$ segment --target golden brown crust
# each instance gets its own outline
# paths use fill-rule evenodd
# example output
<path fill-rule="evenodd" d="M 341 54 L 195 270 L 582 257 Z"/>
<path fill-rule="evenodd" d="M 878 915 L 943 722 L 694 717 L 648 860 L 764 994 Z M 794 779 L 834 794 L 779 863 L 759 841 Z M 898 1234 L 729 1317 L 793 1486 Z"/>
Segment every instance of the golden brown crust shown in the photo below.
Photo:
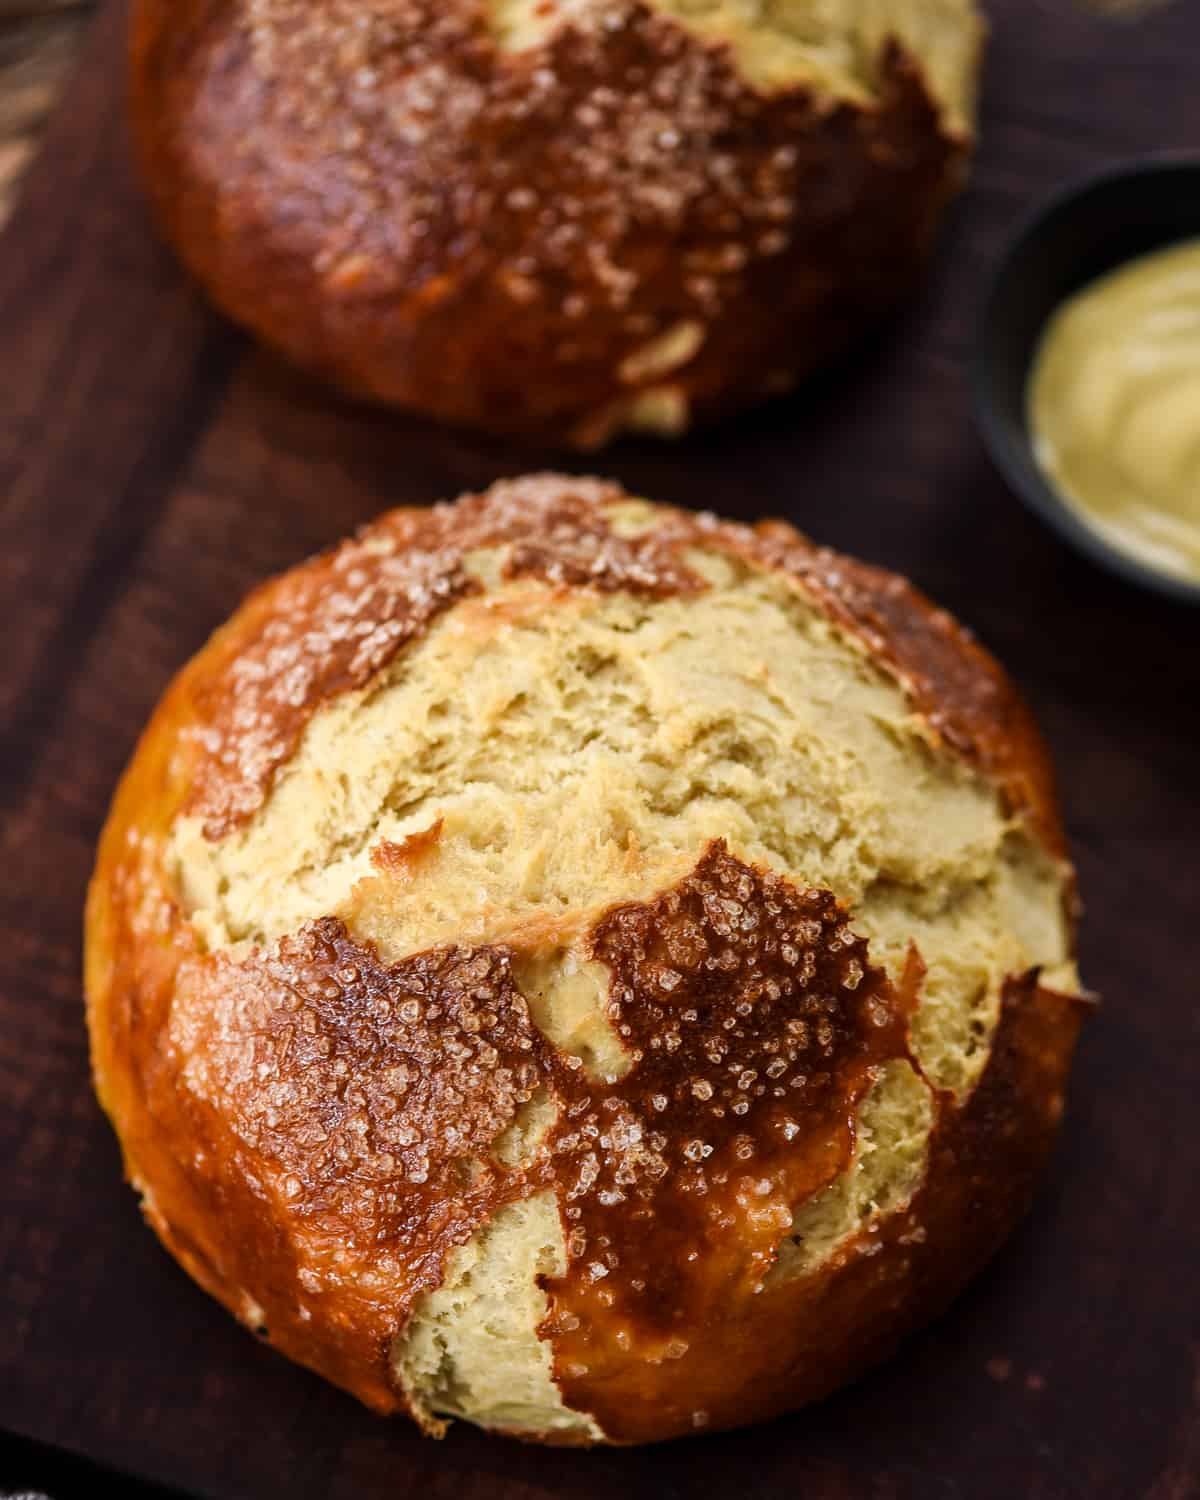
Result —
<path fill-rule="evenodd" d="M 700 587 L 686 559 L 694 546 L 781 571 L 902 681 L 948 752 L 969 758 L 1044 830 L 1055 826 L 1042 753 L 1024 725 L 991 658 L 911 590 L 776 528 L 757 531 L 665 510 L 635 538 L 614 537 L 602 509 L 624 495 L 613 487 L 546 478 L 500 486 L 460 507 L 388 516 L 354 543 L 261 590 L 180 675 L 155 714 L 114 801 L 88 899 L 87 984 L 95 1077 L 151 1223 L 193 1277 L 277 1347 L 384 1411 L 407 1409 L 387 1352 L 421 1292 L 440 1285 L 447 1256 L 507 1203 L 550 1188 L 558 1194 L 569 1255 L 564 1275 L 547 1282 L 554 1370 L 568 1403 L 593 1414 L 612 1441 L 641 1441 L 753 1420 L 819 1395 L 881 1355 L 952 1296 L 1010 1229 L 1053 1132 L 1080 1007 L 1037 987 L 1035 974 L 1010 981 L 988 1067 L 964 1107 L 941 1097 L 929 1168 L 916 1200 L 817 1274 L 788 1281 L 766 1276 L 796 1206 L 835 1177 L 850 1157 L 855 1108 L 885 1062 L 908 1057 L 907 1017 L 920 989 L 919 958 L 900 987 L 891 986 L 830 896 L 749 867 L 713 845 L 675 889 L 607 913 L 591 930 L 591 953 L 611 973 L 610 1018 L 633 1064 L 617 1083 L 596 1083 L 533 1026 L 504 947 L 429 950 L 390 965 L 328 917 L 267 948 L 208 953 L 182 913 L 163 858 L 174 819 L 195 804 L 198 765 L 214 808 L 261 772 L 263 756 L 205 735 L 224 712 L 235 661 L 254 662 L 253 683 L 273 641 L 313 691 L 288 707 L 292 744 L 326 693 L 364 685 L 314 621 L 348 617 L 328 604 L 356 566 L 367 572 L 347 606 L 362 637 L 398 648 L 418 638 L 406 596 L 379 577 L 453 580 L 461 598 L 471 548 L 505 543 L 508 568 L 551 579 L 550 609 L 569 588 L 628 588 L 662 594 Z M 503 1162 L 493 1143 L 540 1089 L 561 1109 L 543 1150 L 517 1167 Z M 402 880 L 441 833 L 437 826 L 377 851 L 376 868 Z M 401 565 L 408 537 L 425 561 Z M 388 635 L 389 609 L 404 627 Z"/>
<path fill-rule="evenodd" d="M 164 1049 L 187 1060 L 174 1077 L 172 1094 L 197 1110 L 207 1107 L 225 1127 L 225 1149 L 196 1175 L 255 1183 L 266 1209 L 238 1223 L 233 1243 L 220 1246 L 238 1269 L 232 1286 L 266 1287 L 261 1300 L 269 1340 L 382 1410 L 399 1404 L 386 1357 L 418 1294 L 441 1284 L 447 1252 L 463 1243 L 505 1203 L 529 1192 L 528 1180 L 494 1160 L 489 1148 L 548 1075 L 544 1044 L 511 977 L 509 953 L 496 949 L 438 949 L 386 967 L 330 917 L 245 960 L 214 959 L 180 968 Z"/>
<path fill-rule="evenodd" d="M 832 105 L 803 85 L 763 94 L 739 73 L 729 52 L 637 1 L 577 13 L 539 45 L 518 53 L 500 50 L 479 7 L 422 0 L 314 0 L 136 0 L 132 36 L 133 116 L 144 172 L 164 228 L 181 256 L 228 313 L 292 358 L 351 391 L 457 423 L 587 445 L 605 440 L 638 390 L 667 386 L 674 408 L 706 418 L 787 386 L 848 341 L 907 290 L 925 260 L 942 207 L 963 176 L 969 143 L 945 127 L 916 60 L 893 43 L 882 60 L 872 103 Z M 692 353 L 675 369 L 659 372 L 646 347 L 682 324 Z"/>

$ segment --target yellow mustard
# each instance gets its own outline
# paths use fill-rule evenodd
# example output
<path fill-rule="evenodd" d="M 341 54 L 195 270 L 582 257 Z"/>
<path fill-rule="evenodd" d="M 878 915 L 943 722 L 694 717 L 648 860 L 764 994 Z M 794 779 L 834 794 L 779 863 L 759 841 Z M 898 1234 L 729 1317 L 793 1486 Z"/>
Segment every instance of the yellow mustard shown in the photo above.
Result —
<path fill-rule="evenodd" d="M 1048 323 L 1036 354 L 1027 393 L 1029 426 L 1038 463 L 1057 490 L 1085 522 L 1114 545 L 1156 569 L 1189 579 L 1200 579 L 1200 238 L 1140 257 L 1088 285 L 1059 308 Z"/>

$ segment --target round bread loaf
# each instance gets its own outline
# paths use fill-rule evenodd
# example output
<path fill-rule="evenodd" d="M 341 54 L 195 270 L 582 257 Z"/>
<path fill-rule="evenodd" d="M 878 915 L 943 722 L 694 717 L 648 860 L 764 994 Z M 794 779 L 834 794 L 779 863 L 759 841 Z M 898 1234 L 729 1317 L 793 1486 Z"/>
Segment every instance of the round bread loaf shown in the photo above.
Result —
<path fill-rule="evenodd" d="M 405 1411 L 435 1434 L 449 1415 L 546 1442 L 640 1442 L 759 1419 L 818 1397 L 892 1350 L 903 1334 L 940 1310 L 995 1249 L 1022 1212 L 1057 1121 L 1081 1008 L 1072 959 L 1073 885 L 1037 731 L 996 665 L 967 634 L 898 578 L 815 548 L 782 522 L 749 528 L 642 502 L 601 481 L 543 476 L 506 482 L 452 505 L 389 513 L 347 543 L 260 588 L 181 673 L 156 711 L 114 800 L 88 901 L 87 988 L 96 1082 L 148 1220 L 187 1270 L 251 1329 L 382 1412 Z"/>
<path fill-rule="evenodd" d="M 588 447 L 627 427 L 678 434 L 692 421 L 783 391 L 862 330 L 909 288 L 927 256 L 942 208 L 963 178 L 971 144 L 974 90 L 982 27 L 971 0 L 427 0 L 133 0 L 132 109 L 146 177 L 167 235 L 218 304 L 268 343 L 350 392 L 458 423 Z"/>

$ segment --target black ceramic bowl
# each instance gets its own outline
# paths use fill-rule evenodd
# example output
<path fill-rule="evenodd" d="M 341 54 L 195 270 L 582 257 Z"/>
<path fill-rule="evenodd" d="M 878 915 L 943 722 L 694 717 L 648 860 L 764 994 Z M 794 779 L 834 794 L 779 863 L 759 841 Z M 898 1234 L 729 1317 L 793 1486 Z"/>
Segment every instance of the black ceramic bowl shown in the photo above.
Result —
<path fill-rule="evenodd" d="M 1036 210 L 1021 226 L 999 258 L 981 307 L 973 357 L 972 392 L 976 422 L 991 456 L 1018 495 L 1071 544 L 1111 570 L 1166 595 L 1200 604 L 1200 584 L 1166 574 L 1117 549 L 1077 517 L 1035 463 L 1026 418 L 1026 383 L 1042 329 L 1061 302 L 1090 281 L 1134 257 L 1183 239 L 1200 236 L 1200 158 L 1156 157 L 1119 165 L 1067 187 Z"/>

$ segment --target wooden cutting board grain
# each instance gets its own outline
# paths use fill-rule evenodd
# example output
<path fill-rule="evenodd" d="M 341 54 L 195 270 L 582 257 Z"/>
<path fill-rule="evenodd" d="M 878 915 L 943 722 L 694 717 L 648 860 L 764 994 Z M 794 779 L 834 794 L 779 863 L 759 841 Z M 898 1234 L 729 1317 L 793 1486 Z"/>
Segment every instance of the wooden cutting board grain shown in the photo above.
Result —
<path fill-rule="evenodd" d="M 0 229 L 8 220 L 25 171 L 34 155 L 42 129 L 75 62 L 81 33 L 92 8 L 91 0 L 0 0 Z"/>
<path fill-rule="evenodd" d="M 123 3 L 105 5 L 0 249 L 0 806 L 0 1425 L 213 1496 L 337 1500 L 418 1492 L 431 1500 L 802 1495 L 808 1500 L 1085 1500 L 1188 1500 L 1200 1491 L 1200 1204 L 1200 1005 L 1200 611 L 1169 605 L 1092 570 L 1026 515 L 989 468 L 969 428 L 962 372 L 976 298 L 996 246 L 1032 201 L 1070 176 L 1114 158 L 1164 146 L 1200 148 L 1200 7 L 1187 2 L 1120 26 L 1059 0 L 997 0 L 979 165 L 924 298 L 869 348 L 786 403 L 675 447 L 621 446 L 591 464 L 654 496 L 747 517 L 778 511 L 818 537 L 904 571 L 964 618 L 1009 664 L 1035 704 L 1056 752 L 1086 902 L 1083 969 L 1106 1003 L 1084 1038 L 1062 1145 L 1030 1221 L 968 1296 L 888 1366 L 823 1406 L 760 1429 L 637 1452 L 541 1452 L 457 1428 L 440 1446 L 374 1417 L 249 1339 L 170 1262 L 141 1224 L 89 1085 L 80 998 L 79 916 L 93 846 L 114 781 L 167 678 L 263 573 L 284 567 L 388 505 L 428 501 L 559 457 L 501 447 L 340 403 L 254 352 L 200 302 L 151 235 L 130 171 L 121 121 Z"/>

